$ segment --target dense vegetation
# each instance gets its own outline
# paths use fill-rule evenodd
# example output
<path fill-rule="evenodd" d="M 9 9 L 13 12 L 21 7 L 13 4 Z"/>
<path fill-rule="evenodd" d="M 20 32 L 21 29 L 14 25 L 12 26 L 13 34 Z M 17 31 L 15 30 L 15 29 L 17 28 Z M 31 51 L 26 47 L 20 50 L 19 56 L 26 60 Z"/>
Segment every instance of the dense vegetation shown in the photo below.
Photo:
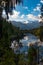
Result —
<path fill-rule="evenodd" d="M 36 49 L 35 46 L 31 44 L 31 45 L 28 51 L 28 63 L 31 65 L 37 65 L 37 49 L 36 51 L 37 47 Z"/>
<path fill-rule="evenodd" d="M 18 28 L 17 28 L 10 23 L 12 22 L 7 22 L 7 21 L 3 19 L 3 23 L 2 32 L 3 35 L 1 39 L 0 40 L 0 65 L 30 65 L 29 60 L 32 61 L 29 59 L 31 59 L 31 55 L 29 58 L 29 54 L 28 56 L 26 56 L 23 54 L 15 54 L 14 52 L 10 47 L 11 43 L 11 39 L 12 37 L 16 37 L 17 41 L 20 39 L 23 34 L 21 30 Z M 31 51 L 31 54 L 33 50 L 33 53 L 35 49 L 33 48 L 35 47 L 33 47 L 32 51 L 31 49 L 32 48 L 31 46 L 30 50 L 29 51 L 31 50 Z M 26 59 L 27 57 L 27 61 Z M 32 55 L 32 57 L 33 57 L 33 56 Z"/>
<path fill-rule="evenodd" d="M 21 34 L 22 33 L 18 31 L 20 31 L 19 28 L 17 28 L 11 24 L 11 22 L 8 23 L 7 21 L 3 19 L 2 21 L 3 21 L 2 34 L 3 34 L 1 39 L 0 40 L 0 65 L 16 65 L 18 60 L 17 60 L 19 56 L 19 55 L 14 54 L 14 53 L 10 47 L 11 45 L 11 40 L 12 42 L 11 38 L 16 37 L 17 41 L 19 40 Z"/>

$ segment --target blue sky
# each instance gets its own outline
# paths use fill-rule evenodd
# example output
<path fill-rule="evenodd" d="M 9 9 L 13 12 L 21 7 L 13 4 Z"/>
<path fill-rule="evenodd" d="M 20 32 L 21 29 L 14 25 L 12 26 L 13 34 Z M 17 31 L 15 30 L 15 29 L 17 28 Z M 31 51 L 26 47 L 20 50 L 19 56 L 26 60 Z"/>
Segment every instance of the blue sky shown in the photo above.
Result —
<path fill-rule="evenodd" d="M 25 23 L 29 23 L 29 21 L 36 21 L 34 20 L 40 21 L 40 13 L 41 15 L 40 8 L 42 3 L 43 5 L 43 0 L 23 0 L 23 6 L 22 4 L 18 5 L 17 4 L 15 11 L 13 8 L 13 15 L 10 15 L 9 13 L 9 20 L 14 21 L 23 21 L 21 22 L 25 21 Z"/>
<path fill-rule="evenodd" d="M 16 10 L 21 12 L 21 14 L 29 14 L 33 12 L 33 9 L 37 7 L 38 5 L 39 3 L 40 5 L 40 0 L 23 0 L 23 6 L 21 5 L 16 6 Z M 37 13 L 38 14 L 39 14 L 38 10 Z M 37 12 L 33 13 L 36 15 L 35 13 Z"/>

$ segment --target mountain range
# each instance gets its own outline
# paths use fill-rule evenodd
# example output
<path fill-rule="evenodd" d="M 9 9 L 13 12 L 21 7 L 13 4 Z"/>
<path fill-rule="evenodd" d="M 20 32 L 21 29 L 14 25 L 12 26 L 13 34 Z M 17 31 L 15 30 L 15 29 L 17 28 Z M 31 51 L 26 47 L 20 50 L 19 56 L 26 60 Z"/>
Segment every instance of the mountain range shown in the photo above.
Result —
<path fill-rule="evenodd" d="M 37 21 L 30 21 L 29 23 L 25 23 L 18 21 L 19 22 L 13 21 L 12 20 L 12 24 L 17 27 L 20 27 L 21 30 L 27 30 L 37 28 L 41 26 L 43 24 Z"/>

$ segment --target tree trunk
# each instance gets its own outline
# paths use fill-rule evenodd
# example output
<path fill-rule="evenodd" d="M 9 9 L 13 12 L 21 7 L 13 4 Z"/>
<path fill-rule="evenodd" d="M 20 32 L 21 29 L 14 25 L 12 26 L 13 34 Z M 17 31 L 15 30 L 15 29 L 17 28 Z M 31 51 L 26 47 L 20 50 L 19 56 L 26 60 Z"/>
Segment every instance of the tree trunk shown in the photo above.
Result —
<path fill-rule="evenodd" d="M 2 30 L 3 22 L 2 19 L 3 21 L 2 16 L 2 8 L 0 6 L 0 40 L 2 37 Z"/>

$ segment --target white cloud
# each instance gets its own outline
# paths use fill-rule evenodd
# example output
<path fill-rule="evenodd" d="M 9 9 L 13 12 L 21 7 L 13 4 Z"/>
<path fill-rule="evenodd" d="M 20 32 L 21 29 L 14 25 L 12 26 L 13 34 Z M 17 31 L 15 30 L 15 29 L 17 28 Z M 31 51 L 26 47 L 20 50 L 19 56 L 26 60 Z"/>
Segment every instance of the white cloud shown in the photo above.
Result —
<path fill-rule="evenodd" d="M 26 7 L 22 7 L 25 9 L 28 9 L 27 5 Z"/>
<path fill-rule="evenodd" d="M 40 11 L 40 7 L 38 6 L 36 7 L 37 11 Z"/>
<path fill-rule="evenodd" d="M 33 10 L 33 11 L 37 11 L 35 7 Z"/>
<path fill-rule="evenodd" d="M 40 20 L 40 16 L 39 18 L 40 15 L 36 16 L 32 14 L 28 14 L 26 15 L 22 14 L 21 16 L 21 13 L 19 11 L 13 10 L 13 15 L 10 15 L 9 13 L 9 20 L 12 21 L 19 21 L 25 24 L 29 23 L 30 20 L 31 21 L 39 21 Z M 4 14 L 3 16 L 5 16 L 5 11 Z M 28 20 L 29 20 L 29 21 L 28 21 Z"/>
<path fill-rule="evenodd" d="M 39 1 L 43 4 L 43 0 Z"/>
<path fill-rule="evenodd" d="M 20 15 L 20 12 L 19 12 L 15 10 L 13 10 L 13 15 L 10 15 L 9 13 L 9 20 L 13 21 L 18 19 Z"/>
<path fill-rule="evenodd" d="M 21 12 L 19 12 L 15 10 L 13 10 L 13 14 L 12 17 L 17 18 L 18 18 L 18 17 L 20 13 Z"/>
<path fill-rule="evenodd" d="M 19 12 L 15 10 L 13 10 L 13 14 L 11 16 L 9 12 L 8 16 L 9 14 L 9 19 L 12 20 L 14 20 L 18 18 L 20 13 L 21 12 Z M 7 17 L 6 16 L 5 10 L 3 10 L 2 15 L 3 18 Z"/>
<path fill-rule="evenodd" d="M 24 13 L 22 16 L 21 14 L 21 18 L 24 18 L 25 17 Z"/>
<path fill-rule="evenodd" d="M 32 14 L 28 14 L 27 16 L 28 20 L 29 20 L 33 21 L 38 20 L 37 16 L 35 16 Z"/>
<path fill-rule="evenodd" d="M 26 21 L 25 15 L 24 14 L 20 15 L 21 13 L 19 11 L 13 10 L 13 15 L 10 15 L 9 13 L 9 20 L 12 21 Z"/>
<path fill-rule="evenodd" d="M 33 10 L 34 11 L 40 11 L 41 5 L 39 2 L 37 5 Z"/>
<path fill-rule="evenodd" d="M 9 20 L 14 21 L 19 21 L 25 24 L 29 23 L 30 20 L 31 21 L 39 21 L 40 20 L 40 16 L 39 18 L 40 15 L 36 16 L 32 14 L 23 15 L 25 14 L 20 15 L 20 12 L 14 11 L 17 13 L 15 13 L 11 16 L 9 16 Z M 16 16 L 16 14 L 17 14 L 17 15 Z M 29 21 L 28 21 L 28 20 L 29 20 Z"/>
<path fill-rule="evenodd" d="M 37 6 L 37 7 L 32 10 L 34 11 L 40 11 L 40 6 Z"/>
<path fill-rule="evenodd" d="M 40 18 L 41 14 L 38 15 L 39 22 L 42 21 L 41 16 Z"/>
<path fill-rule="evenodd" d="M 40 17 L 42 15 L 40 14 L 37 16 Z"/>

